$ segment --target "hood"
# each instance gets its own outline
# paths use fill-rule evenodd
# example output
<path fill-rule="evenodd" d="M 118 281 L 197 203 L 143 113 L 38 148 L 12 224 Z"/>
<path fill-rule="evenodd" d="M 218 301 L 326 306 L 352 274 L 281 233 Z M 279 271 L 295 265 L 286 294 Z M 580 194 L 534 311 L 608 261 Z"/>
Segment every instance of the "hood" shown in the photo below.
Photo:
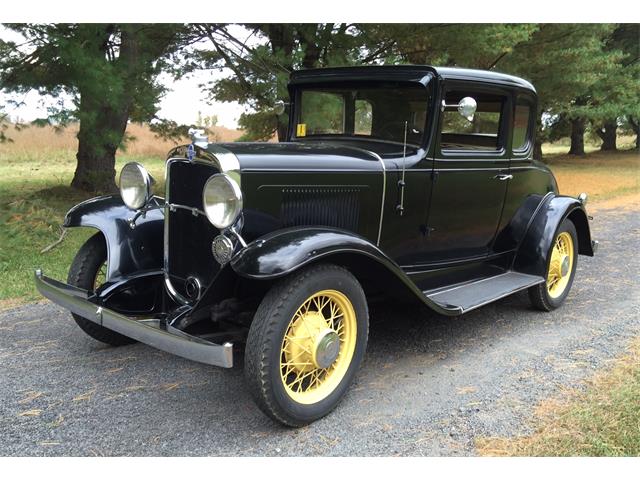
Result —
<path fill-rule="evenodd" d="M 327 170 L 331 171 L 348 170 L 361 171 L 365 170 L 378 171 L 382 169 L 380 158 L 376 154 L 360 148 L 345 146 L 322 142 L 305 143 L 299 142 L 275 143 L 266 143 L 217 143 L 216 146 L 221 147 L 233 153 L 239 159 L 241 171 L 258 171 L 262 170 L 277 171 L 306 170 Z"/>

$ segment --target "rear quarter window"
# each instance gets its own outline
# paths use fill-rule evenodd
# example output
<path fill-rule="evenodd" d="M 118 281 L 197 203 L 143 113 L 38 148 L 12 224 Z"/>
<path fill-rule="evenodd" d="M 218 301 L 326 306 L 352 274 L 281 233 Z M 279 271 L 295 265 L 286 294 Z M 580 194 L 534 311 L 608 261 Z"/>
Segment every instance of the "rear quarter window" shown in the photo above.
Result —
<path fill-rule="evenodd" d="M 519 98 L 516 103 L 514 118 L 512 144 L 512 149 L 515 151 L 524 151 L 529 145 L 531 113 L 531 105 L 524 99 Z"/>

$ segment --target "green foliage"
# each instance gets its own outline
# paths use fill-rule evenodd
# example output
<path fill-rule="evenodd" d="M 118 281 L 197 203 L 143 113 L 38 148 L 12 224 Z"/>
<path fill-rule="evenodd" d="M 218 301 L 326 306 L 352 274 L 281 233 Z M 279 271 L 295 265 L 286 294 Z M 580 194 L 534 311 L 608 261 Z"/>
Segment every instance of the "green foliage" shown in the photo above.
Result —
<path fill-rule="evenodd" d="M 539 28 L 537 24 L 382 24 L 361 26 L 367 38 L 371 49 L 378 52 L 383 46 L 388 47 L 377 57 L 386 63 L 407 63 L 445 65 L 471 68 L 492 69 L 508 54 L 512 52 L 515 46 L 528 41 Z"/>
<path fill-rule="evenodd" d="M 71 107 L 61 101 L 49 110 L 46 118 L 36 120 L 36 124 L 66 125 L 73 121 L 80 121 L 78 162 L 75 181 L 81 173 L 83 177 L 76 186 L 90 190 L 96 190 L 113 185 L 113 167 L 115 151 L 125 141 L 124 132 L 128 121 L 149 121 L 156 118 L 158 101 L 166 90 L 157 80 L 158 74 L 167 69 L 172 57 L 188 39 L 185 27 L 181 25 L 157 24 L 5 24 L 6 27 L 21 35 L 25 41 L 20 44 L 0 40 L 0 84 L 3 92 L 25 93 L 35 88 L 39 93 L 61 98 L 62 94 L 71 99 Z"/>
<path fill-rule="evenodd" d="M 356 28 L 343 24 L 251 24 L 244 27 L 251 32 L 249 39 L 236 37 L 228 25 L 196 25 L 193 29 L 209 41 L 208 48 L 198 51 L 189 64 L 190 68 L 230 69 L 232 74 L 229 78 L 210 83 L 207 87 L 211 99 L 218 101 L 236 101 L 246 106 L 249 111 L 240 117 L 238 125 L 246 131 L 241 140 L 265 140 L 271 138 L 277 131 L 281 136 L 286 130 L 287 115 L 277 116 L 273 111 L 276 100 L 288 100 L 287 83 L 291 72 L 296 69 L 356 64 L 360 63 L 364 45 L 365 35 Z"/>

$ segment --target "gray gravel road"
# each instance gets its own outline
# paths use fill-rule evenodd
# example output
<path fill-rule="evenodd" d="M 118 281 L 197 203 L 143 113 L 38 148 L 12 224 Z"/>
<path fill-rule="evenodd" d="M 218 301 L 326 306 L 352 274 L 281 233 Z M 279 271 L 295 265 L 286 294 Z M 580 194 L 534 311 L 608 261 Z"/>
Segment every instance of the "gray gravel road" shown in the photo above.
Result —
<path fill-rule="evenodd" d="M 473 455 L 475 438 L 490 436 L 509 436 L 527 433 L 535 404 L 545 398 L 561 394 L 564 388 L 575 386 L 622 351 L 632 337 L 640 334 L 640 298 L 638 285 L 640 222 L 638 212 L 599 211 L 594 221 L 594 236 L 602 241 L 597 258 L 580 257 L 576 282 L 564 308 L 547 315 L 530 309 L 526 294 L 518 294 L 459 318 L 444 318 L 424 310 L 414 311 L 391 304 L 373 309 L 369 350 L 355 385 L 334 413 L 306 428 L 296 430 L 279 427 L 261 414 L 249 398 L 240 368 L 225 370 L 192 363 L 140 344 L 109 349 L 81 333 L 63 309 L 49 303 L 29 305 L 0 313 L 0 455 Z"/>

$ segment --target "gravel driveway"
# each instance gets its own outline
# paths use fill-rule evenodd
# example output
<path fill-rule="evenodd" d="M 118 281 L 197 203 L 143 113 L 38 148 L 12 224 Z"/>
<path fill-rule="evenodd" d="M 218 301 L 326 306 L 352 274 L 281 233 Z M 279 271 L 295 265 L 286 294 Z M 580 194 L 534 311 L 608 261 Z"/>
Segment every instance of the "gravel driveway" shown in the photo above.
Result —
<path fill-rule="evenodd" d="M 637 212 L 599 211 L 593 223 L 595 237 L 602 242 L 597 258 L 580 257 L 576 280 L 565 307 L 547 314 L 531 310 L 526 294 L 516 295 L 458 318 L 445 318 L 423 310 L 413 310 L 392 305 L 372 309 L 370 342 L 367 356 L 355 384 L 334 413 L 306 428 L 291 430 L 272 423 L 252 403 L 245 388 L 241 368 L 225 370 L 189 362 L 140 344 L 117 348 L 106 347 L 83 334 L 66 311 L 50 303 L 33 304 L 0 313 L 0 455 L 474 455 L 474 438 L 490 436 L 509 436 L 527 433 L 536 403 L 561 392 L 564 387 L 579 386 L 581 381 L 621 352 L 632 337 L 640 335 L 640 299 L 638 283 L 640 240 L 640 219 Z"/>

